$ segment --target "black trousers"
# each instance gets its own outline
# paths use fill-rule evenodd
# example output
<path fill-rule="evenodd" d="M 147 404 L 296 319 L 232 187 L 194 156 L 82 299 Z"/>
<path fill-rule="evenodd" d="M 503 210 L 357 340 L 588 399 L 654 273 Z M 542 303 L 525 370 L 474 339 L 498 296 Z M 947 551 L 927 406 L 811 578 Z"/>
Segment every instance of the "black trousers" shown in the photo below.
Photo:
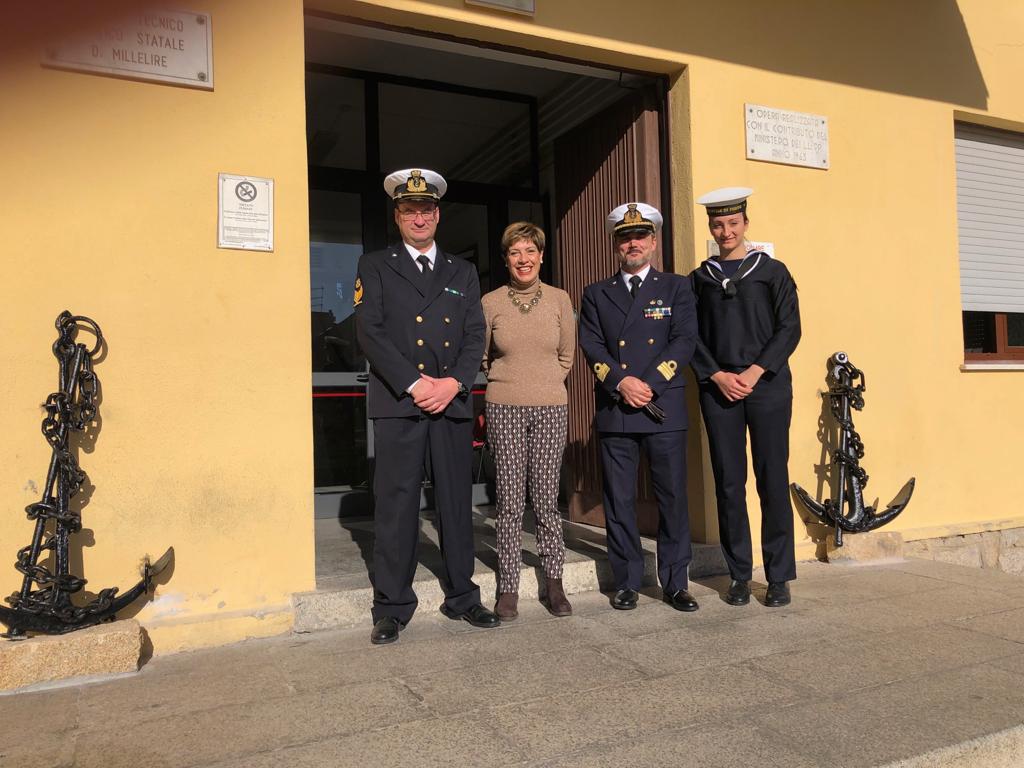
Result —
<path fill-rule="evenodd" d="M 767 579 L 772 583 L 796 579 L 794 544 L 794 519 L 789 492 L 788 462 L 789 452 L 789 432 L 792 410 L 792 383 L 788 366 L 772 377 L 763 376 L 747 399 L 729 402 L 714 383 L 701 384 L 700 395 L 701 410 L 708 434 L 711 461 L 715 480 L 720 537 L 732 579 L 749 580 L 752 576 L 752 544 L 746 500 L 747 461 L 746 435 L 749 428 L 753 465 L 762 514 L 761 527 L 762 556 Z"/>
<path fill-rule="evenodd" d="M 643 577 L 644 563 L 635 506 L 637 475 L 641 446 L 646 451 L 659 512 L 657 551 L 658 578 L 662 588 L 669 593 L 688 588 L 687 568 L 692 558 L 686 487 L 686 430 L 655 433 L 600 433 L 600 440 L 603 476 L 603 498 L 609 559 L 613 572 L 616 589 L 640 589 Z"/>
<path fill-rule="evenodd" d="M 440 548 L 443 562 L 441 581 L 447 607 L 459 613 L 480 602 L 479 590 L 472 580 L 474 565 L 472 517 L 472 421 L 423 416 L 410 418 L 379 418 L 373 420 L 376 459 L 374 480 L 375 516 L 373 621 L 388 616 L 397 618 L 403 625 L 409 622 L 418 604 L 412 585 L 417 566 L 417 548 L 420 526 L 419 505 L 425 460 L 429 452 L 438 524 Z"/>

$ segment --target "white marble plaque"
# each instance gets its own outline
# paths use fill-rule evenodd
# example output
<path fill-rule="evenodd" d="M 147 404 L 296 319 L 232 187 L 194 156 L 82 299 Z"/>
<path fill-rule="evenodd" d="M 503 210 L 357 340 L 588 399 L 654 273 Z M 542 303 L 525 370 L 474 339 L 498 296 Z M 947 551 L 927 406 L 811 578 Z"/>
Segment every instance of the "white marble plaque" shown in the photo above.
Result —
<path fill-rule="evenodd" d="M 535 0 L 466 0 L 466 4 L 493 8 L 527 15 L 534 15 L 535 11 Z"/>
<path fill-rule="evenodd" d="M 274 179 L 220 173 L 218 179 L 218 247 L 247 250 L 274 251 Z"/>
<path fill-rule="evenodd" d="M 78 34 L 48 45 L 44 52 L 43 64 L 50 67 L 111 75 L 139 80 L 180 84 L 213 90 L 212 32 L 210 15 L 177 10 L 141 9 L 133 14 L 85 28 Z"/>
<path fill-rule="evenodd" d="M 744 113 L 746 136 L 746 159 L 824 169 L 829 169 L 829 146 L 828 119 L 823 116 L 780 109 L 754 104 L 744 104 Z"/>

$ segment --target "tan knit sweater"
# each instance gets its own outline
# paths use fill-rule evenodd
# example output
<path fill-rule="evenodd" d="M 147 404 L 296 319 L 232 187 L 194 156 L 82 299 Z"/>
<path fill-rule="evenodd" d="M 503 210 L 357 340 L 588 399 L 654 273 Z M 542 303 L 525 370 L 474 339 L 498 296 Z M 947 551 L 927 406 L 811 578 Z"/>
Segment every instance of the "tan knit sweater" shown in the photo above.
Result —
<path fill-rule="evenodd" d="M 568 293 L 539 282 L 533 286 L 517 293 L 521 301 L 527 302 L 535 295 L 538 285 L 542 290 L 541 301 L 528 313 L 523 313 L 509 298 L 507 285 L 490 292 L 481 298 L 486 323 L 485 350 L 482 368 L 487 375 L 486 401 L 498 404 L 539 406 L 568 404 L 565 380 L 572 365 L 576 344 L 576 321 Z"/>

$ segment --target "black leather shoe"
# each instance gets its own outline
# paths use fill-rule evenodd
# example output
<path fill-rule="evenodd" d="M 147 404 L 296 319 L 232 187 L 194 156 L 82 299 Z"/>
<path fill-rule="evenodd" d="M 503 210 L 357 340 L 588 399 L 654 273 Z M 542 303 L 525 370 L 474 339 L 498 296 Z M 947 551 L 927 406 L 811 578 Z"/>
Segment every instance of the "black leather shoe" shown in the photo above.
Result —
<path fill-rule="evenodd" d="M 686 590 L 679 590 L 671 593 L 665 592 L 663 596 L 664 601 L 677 610 L 685 612 L 692 612 L 699 609 L 699 604 L 691 594 Z"/>
<path fill-rule="evenodd" d="M 780 607 L 790 604 L 791 600 L 790 591 L 786 582 L 770 582 L 766 593 L 765 602 L 765 606 L 770 607 Z"/>
<path fill-rule="evenodd" d="M 734 606 L 740 606 L 748 604 L 750 599 L 750 593 L 749 582 L 745 580 L 737 580 L 733 579 L 730 583 L 729 587 L 724 597 L 725 602 Z"/>
<path fill-rule="evenodd" d="M 500 625 L 500 620 L 498 616 L 479 603 L 460 613 L 455 612 L 443 604 L 440 609 L 443 614 L 450 619 L 455 620 L 463 620 L 476 627 L 485 628 L 493 628 Z"/>
<path fill-rule="evenodd" d="M 636 608 L 638 599 L 638 595 L 637 591 L 630 589 L 624 589 L 616 592 L 611 601 L 612 607 L 619 610 L 631 610 Z"/>
<path fill-rule="evenodd" d="M 383 617 L 375 623 L 371 633 L 370 640 L 372 644 L 387 644 L 392 643 L 398 640 L 401 627 L 400 622 L 395 617 Z"/>

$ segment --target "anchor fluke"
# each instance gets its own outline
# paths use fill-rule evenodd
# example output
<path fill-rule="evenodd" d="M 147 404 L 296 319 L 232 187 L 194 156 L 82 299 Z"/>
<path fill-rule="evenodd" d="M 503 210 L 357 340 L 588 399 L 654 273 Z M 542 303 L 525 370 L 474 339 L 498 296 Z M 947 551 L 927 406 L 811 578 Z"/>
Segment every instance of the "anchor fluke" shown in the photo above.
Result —
<path fill-rule="evenodd" d="M 792 483 L 791 488 L 793 492 L 805 507 L 816 516 L 828 524 L 832 524 L 832 521 L 825 506 L 816 501 L 806 490 L 796 483 Z"/>
<path fill-rule="evenodd" d="M 147 591 L 151 587 L 153 580 L 166 570 L 174 561 L 174 547 L 169 547 L 163 555 L 154 563 L 150 563 L 148 556 L 144 558 L 142 570 L 143 580 L 145 581 Z"/>

